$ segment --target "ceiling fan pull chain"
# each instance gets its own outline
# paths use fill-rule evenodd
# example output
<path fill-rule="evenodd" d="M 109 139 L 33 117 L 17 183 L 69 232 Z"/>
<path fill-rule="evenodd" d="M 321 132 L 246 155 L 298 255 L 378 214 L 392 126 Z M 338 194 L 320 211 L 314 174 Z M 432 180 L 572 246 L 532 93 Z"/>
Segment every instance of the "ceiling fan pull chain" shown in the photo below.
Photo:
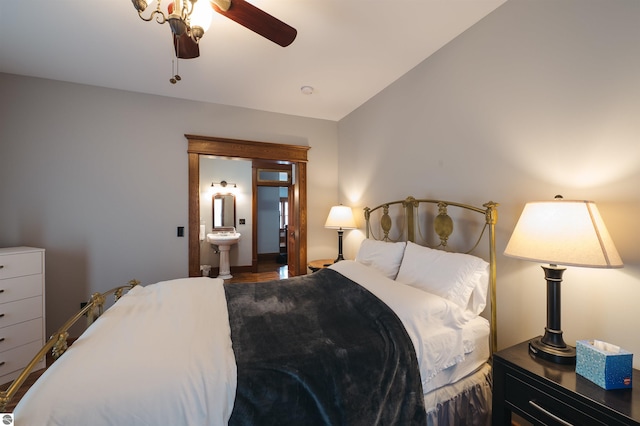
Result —
<path fill-rule="evenodd" d="M 181 80 L 181 77 L 179 75 L 179 58 L 173 52 L 172 55 L 172 76 L 169 80 L 171 84 L 176 84 L 176 82 Z M 179 46 L 180 40 L 178 37 L 176 40 L 176 51 L 179 51 Z M 175 75 L 174 72 L 174 68 L 175 70 Z"/>
<path fill-rule="evenodd" d="M 176 82 L 175 78 L 173 77 L 174 73 L 175 62 L 175 55 L 172 51 L 171 59 L 172 57 L 172 69 L 171 74 L 172 76 L 169 81 L 170 81 L 171 84 L 175 84 Z M 175 35 L 173 33 L 172 35 L 175 39 Z"/>
<path fill-rule="evenodd" d="M 173 75 L 175 65 L 175 61 L 176 60 L 172 59 L 172 76 L 169 81 L 170 81 L 171 84 L 176 84 L 177 80 L 175 79 Z"/>

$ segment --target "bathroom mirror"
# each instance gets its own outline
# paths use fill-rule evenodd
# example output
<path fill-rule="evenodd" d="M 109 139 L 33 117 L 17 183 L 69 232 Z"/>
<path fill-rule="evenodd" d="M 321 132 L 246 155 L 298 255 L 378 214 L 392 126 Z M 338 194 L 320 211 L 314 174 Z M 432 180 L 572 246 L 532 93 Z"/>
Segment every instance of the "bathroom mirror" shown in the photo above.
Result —
<path fill-rule="evenodd" d="M 213 211 L 213 229 L 223 227 L 236 227 L 236 209 L 235 196 L 232 194 L 215 194 L 212 199 Z"/>

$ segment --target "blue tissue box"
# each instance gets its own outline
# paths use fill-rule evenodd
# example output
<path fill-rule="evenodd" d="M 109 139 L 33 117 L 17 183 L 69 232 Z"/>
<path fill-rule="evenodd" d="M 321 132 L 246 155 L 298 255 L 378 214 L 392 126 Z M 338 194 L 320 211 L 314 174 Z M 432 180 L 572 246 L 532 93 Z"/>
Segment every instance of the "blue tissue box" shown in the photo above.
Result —
<path fill-rule="evenodd" d="M 594 341 L 584 340 L 580 340 L 576 342 L 576 373 L 590 380 L 606 390 L 611 389 L 632 388 L 632 372 L 633 354 L 623 349 L 616 353 L 606 351 L 594 346 Z"/>

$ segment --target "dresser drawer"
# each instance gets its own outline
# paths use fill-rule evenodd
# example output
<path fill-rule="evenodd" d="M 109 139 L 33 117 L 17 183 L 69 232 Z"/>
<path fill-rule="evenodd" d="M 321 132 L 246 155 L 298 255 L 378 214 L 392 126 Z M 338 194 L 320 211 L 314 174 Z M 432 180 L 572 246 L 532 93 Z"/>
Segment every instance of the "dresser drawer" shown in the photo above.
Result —
<path fill-rule="evenodd" d="M 0 353 L 0 383 L 7 383 L 15 379 L 42 347 L 41 342 L 34 342 Z M 45 367 L 44 357 L 35 367 L 34 371 Z"/>
<path fill-rule="evenodd" d="M 603 419 L 603 414 L 594 410 L 589 406 L 575 399 L 570 399 L 565 396 L 560 395 L 553 389 L 540 382 L 533 382 L 535 387 L 508 373 L 505 379 L 505 397 L 507 404 L 517 411 L 522 411 L 526 415 L 530 416 L 532 420 L 548 425 L 598 425 L 609 426 L 618 423 L 614 420 Z"/>
<path fill-rule="evenodd" d="M 38 296 L 36 297 L 29 298 L 7 303 L 0 305 L 0 328 L 37 318 L 41 318 L 43 315 L 42 296 Z"/>
<path fill-rule="evenodd" d="M 43 291 L 42 284 L 42 275 L 30 275 L 11 279 L 0 280 L 0 304 L 36 296 L 41 296 Z"/>
<path fill-rule="evenodd" d="M 43 336 L 43 323 L 42 318 L 39 318 L 0 328 L 0 353 L 35 341 L 42 342 Z"/>
<path fill-rule="evenodd" d="M 42 252 L 26 252 L 0 256 L 0 279 L 14 278 L 15 277 L 30 275 L 42 274 L 43 270 L 42 257 Z"/>

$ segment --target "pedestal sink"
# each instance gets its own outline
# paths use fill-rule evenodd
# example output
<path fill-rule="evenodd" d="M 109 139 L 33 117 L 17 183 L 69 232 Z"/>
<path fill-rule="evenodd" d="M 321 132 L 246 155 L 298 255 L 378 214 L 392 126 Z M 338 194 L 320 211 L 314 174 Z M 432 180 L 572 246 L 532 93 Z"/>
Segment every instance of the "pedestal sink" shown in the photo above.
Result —
<path fill-rule="evenodd" d="M 214 233 L 216 232 L 207 234 L 207 242 L 217 246 L 220 254 L 219 271 L 218 278 L 225 279 L 233 278 L 230 272 L 229 253 L 231 246 L 237 243 L 241 235 L 240 233 L 234 232 L 222 232 Z"/>

